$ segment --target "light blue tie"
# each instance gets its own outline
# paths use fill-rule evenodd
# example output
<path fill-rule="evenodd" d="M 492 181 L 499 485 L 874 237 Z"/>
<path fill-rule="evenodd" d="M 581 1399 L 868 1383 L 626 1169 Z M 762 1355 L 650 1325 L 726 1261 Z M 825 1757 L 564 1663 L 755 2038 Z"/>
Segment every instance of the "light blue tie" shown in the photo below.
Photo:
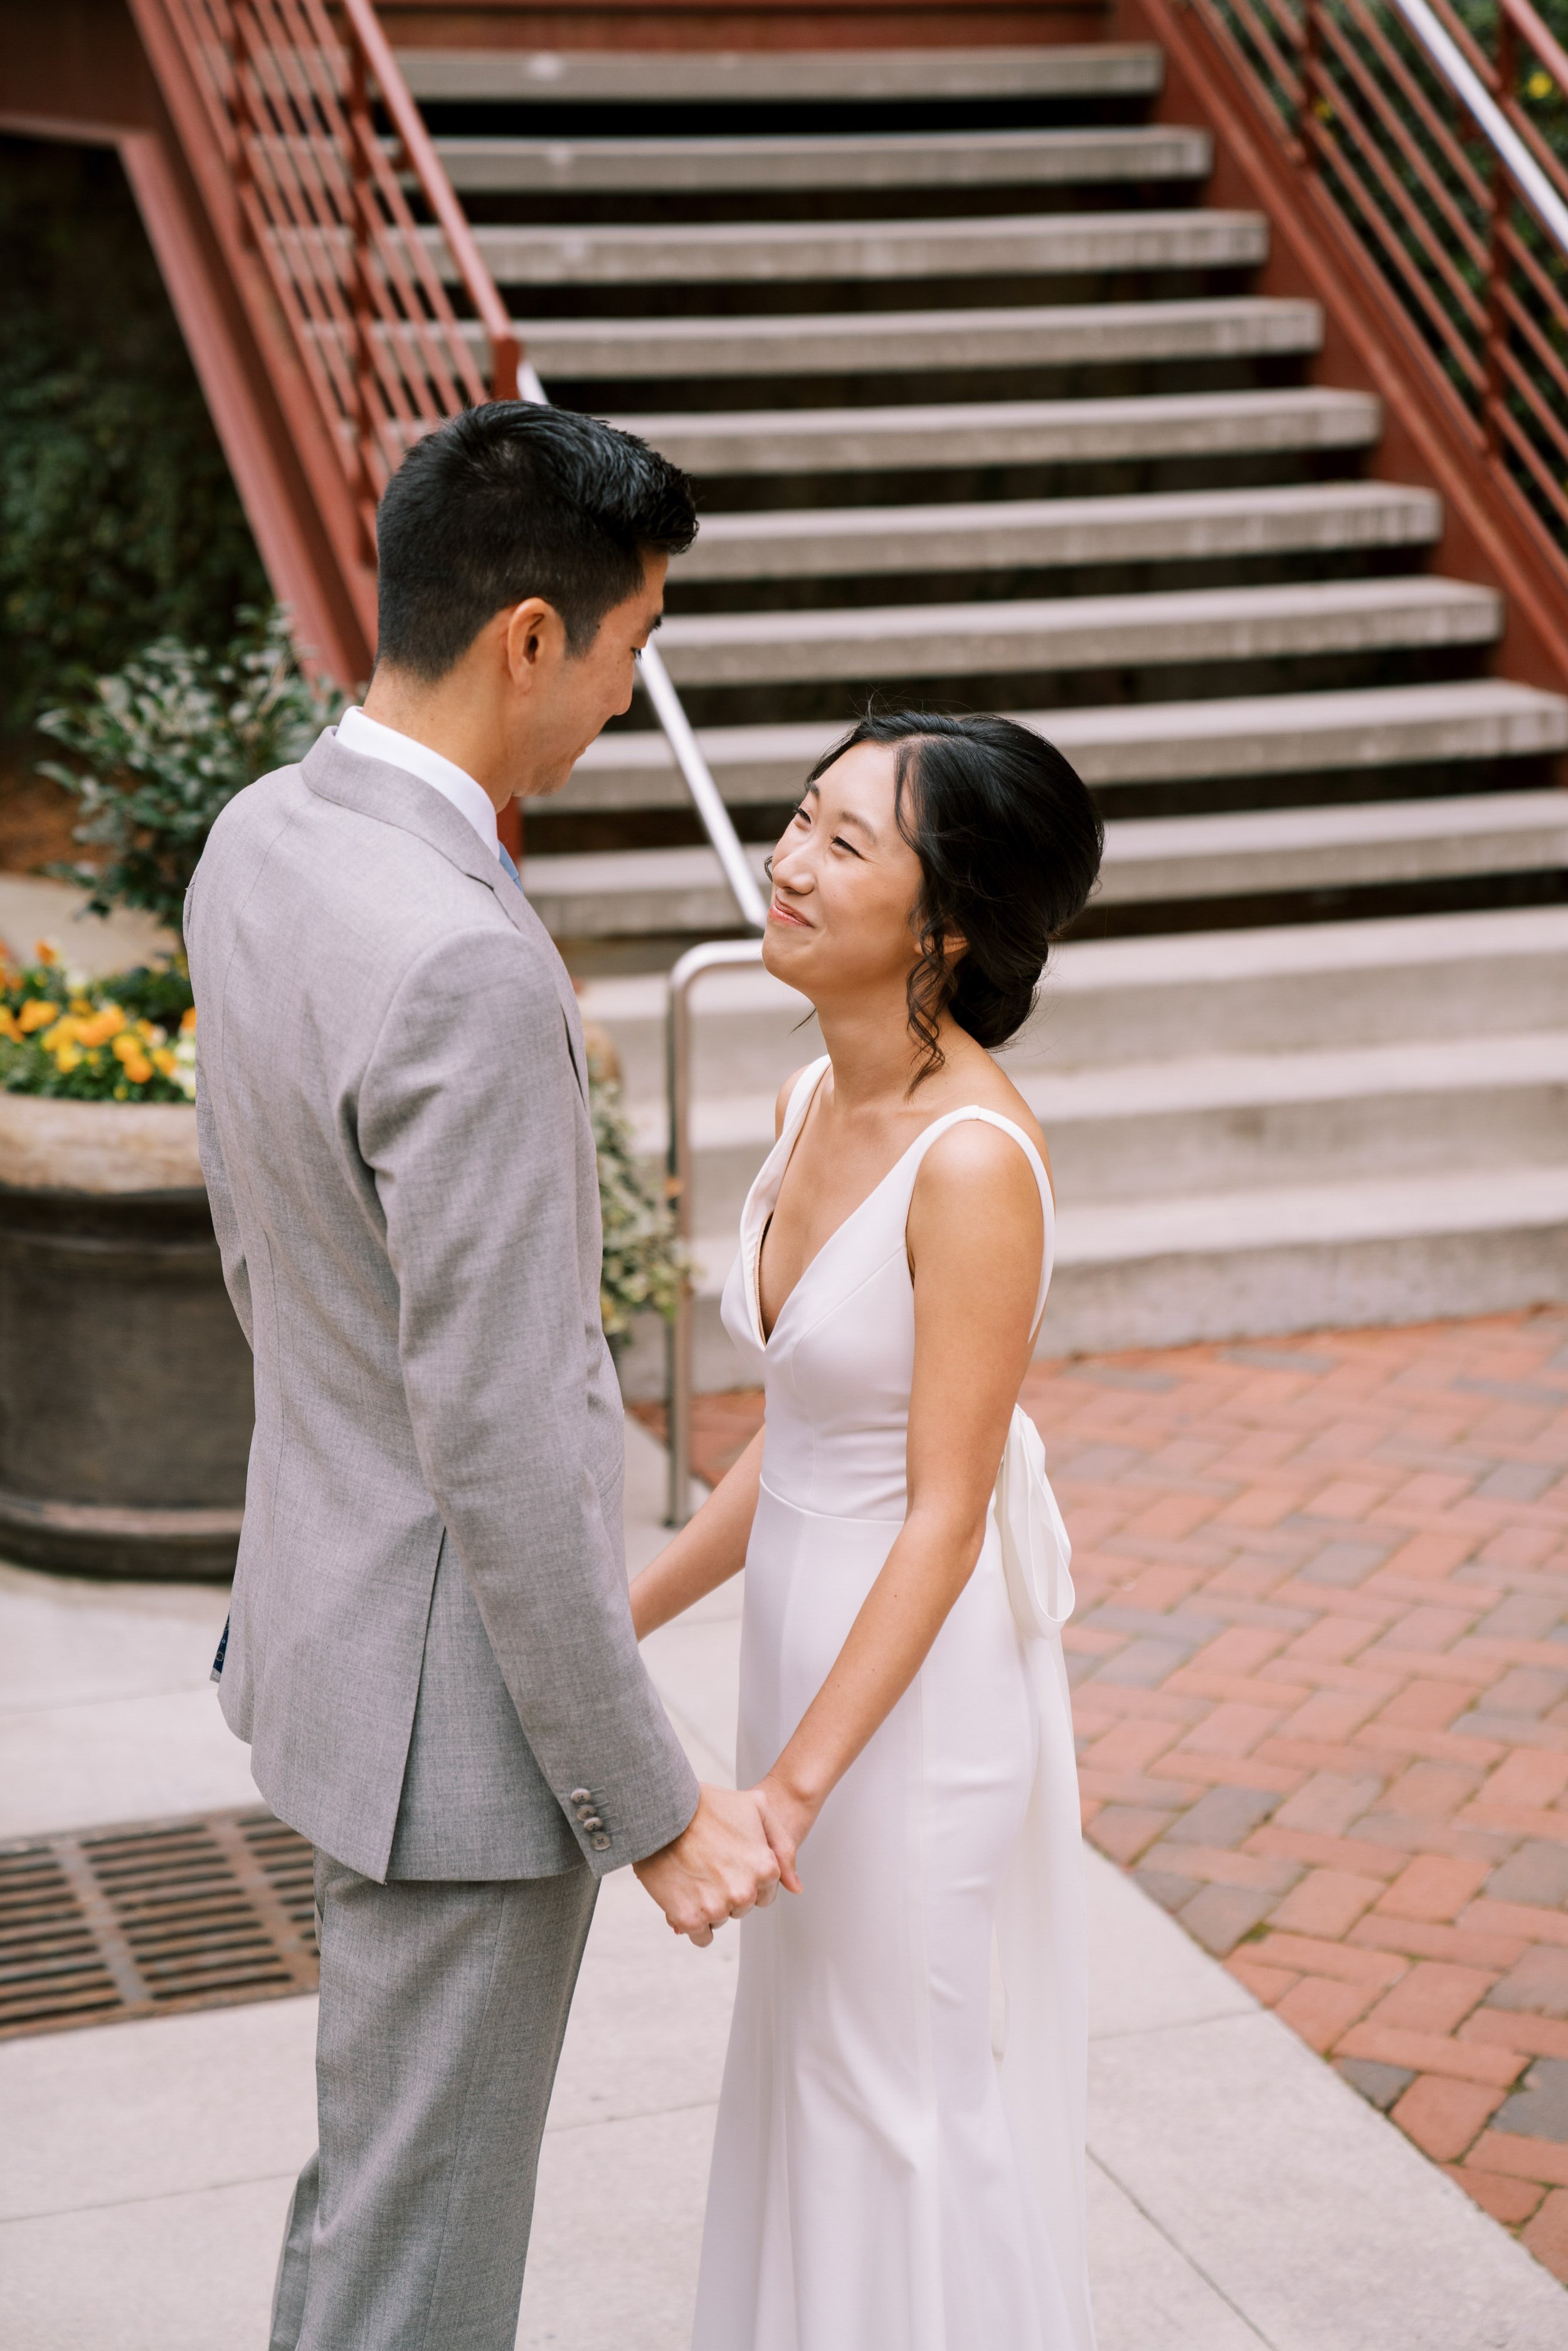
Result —
<path fill-rule="evenodd" d="M 520 872 L 504 844 L 497 842 L 497 851 L 500 862 L 505 871 L 520 889 L 521 885 Z"/>

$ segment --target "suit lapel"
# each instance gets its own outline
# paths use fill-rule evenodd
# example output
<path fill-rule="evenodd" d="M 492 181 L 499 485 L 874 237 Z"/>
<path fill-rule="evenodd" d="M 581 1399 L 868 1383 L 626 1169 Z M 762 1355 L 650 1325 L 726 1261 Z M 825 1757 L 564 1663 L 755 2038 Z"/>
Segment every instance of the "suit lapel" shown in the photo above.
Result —
<path fill-rule="evenodd" d="M 555 944 L 523 893 L 457 809 L 421 778 L 390 763 L 342 747 L 329 730 L 320 737 L 300 764 L 308 789 L 373 820 L 388 823 L 416 837 L 489 890 L 517 931 L 544 956 L 561 1008 L 571 1061 L 585 1102 L 588 1093 L 585 1048 L 576 996 Z"/>

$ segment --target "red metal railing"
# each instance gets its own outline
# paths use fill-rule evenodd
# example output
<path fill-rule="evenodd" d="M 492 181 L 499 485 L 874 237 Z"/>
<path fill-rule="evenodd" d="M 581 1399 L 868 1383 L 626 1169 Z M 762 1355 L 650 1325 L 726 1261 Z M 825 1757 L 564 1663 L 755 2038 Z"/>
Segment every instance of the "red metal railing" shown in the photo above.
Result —
<path fill-rule="evenodd" d="M 374 506 L 412 439 L 469 403 L 517 395 L 520 349 L 510 320 L 369 0 L 161 0 L 220 154 L 231 228 L 257 263 L 339 458 L 357 523 L 360 562 L 373 565 Z M 410 195 L 444 237 L 460 284 L 488 342 L 487 381 L 479 368 Z"/>
<path fill-rule="evenodd" d="M 1395 292 L 1471 444 L 1536 520 L 1568 582 L 1568 174 L 1549 134 L 1568 126 L 1568 55 L 1528 0 L 1471 0 L 1471 28 L 1447 0 L 1188 0 L 1247 83 L 1299 169 L 1315 177 Z"/>

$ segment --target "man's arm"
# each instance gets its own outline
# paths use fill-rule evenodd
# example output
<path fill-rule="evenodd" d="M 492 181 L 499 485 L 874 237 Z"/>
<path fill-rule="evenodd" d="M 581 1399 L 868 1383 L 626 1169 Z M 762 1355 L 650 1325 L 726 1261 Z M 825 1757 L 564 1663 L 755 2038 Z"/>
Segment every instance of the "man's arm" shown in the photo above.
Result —
<path fill-rule="evenodd" d="M 400 1348 L 404 1387 L 424 1479 L 465 1571 L 524 1733 L 596 1874 L 662 1850 L 685 1831 L 697 1807 L 698 1786 L 639 1658 L 632 1628 L 620 1529 L 607 1527 L 589 1458 L 588 1377 L 577 1169 L 581 1101 L 551 979 L 513 936 L 487 930 L 449 941 L 408 973 L 384 1021 L 359 1095 L 359 1146 L 374 1176 L 401 1299 Z"/>
<path fill-rule="evenodd" d="M 248 1344 L 254 1353 L 254 1320 L 250 1281 L 214 1112 L 206 1085 L 203 1081 L 203 1029 L 198 1017 L 196 1102 L 198 1149 L 226 1288 Z M 191 937 L 195 902 L 194 881 L 186 893 L 184 919 L 187 938 Z"/>

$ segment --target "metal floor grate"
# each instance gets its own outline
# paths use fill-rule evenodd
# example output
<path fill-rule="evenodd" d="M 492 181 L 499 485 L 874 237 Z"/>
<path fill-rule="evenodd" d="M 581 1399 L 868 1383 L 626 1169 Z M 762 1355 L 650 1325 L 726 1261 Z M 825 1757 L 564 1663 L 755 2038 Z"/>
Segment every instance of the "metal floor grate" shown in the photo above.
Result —
<path fill-rule="evenodd" d="M 313 1909 L 311 1846 L 264 1809 L 213 1813 L 0 1844 L 0 2038 L 314 1991 L 319 1974 Z"/>

